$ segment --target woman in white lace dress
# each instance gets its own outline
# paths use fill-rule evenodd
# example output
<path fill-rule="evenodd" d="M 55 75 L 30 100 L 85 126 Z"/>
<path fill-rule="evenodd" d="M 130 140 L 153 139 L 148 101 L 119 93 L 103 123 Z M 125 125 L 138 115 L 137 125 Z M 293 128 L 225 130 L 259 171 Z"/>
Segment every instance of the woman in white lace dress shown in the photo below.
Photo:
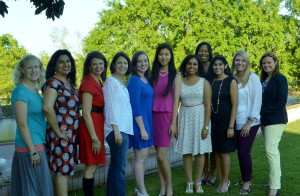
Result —
<path fill-rule="evenodd" d="M 187 181 L 186 193 L 193 193 L 195 188 L 196 193 L 203 193 L 200 179 L 202 174 L 204 162 L 204 154 L 212 151 L 210 134 L 211 96 L 211 88 L 209 82 L 203 77 L 204 71 L 199 58 L 197 55 L 188 55 L 183 61 L 180 67 L 180 71 L 183 77 L 180 92 L 180 101 L 181 103 L 178 120 L 178 127 L 179 131 L 178 135 L 178 139 L 175 146 L 175 151 L 183 155 L 183 160 Z M 195 183 L 193 183 L 192 172 L 193 167 L 192 165 L 193 155 L 195 158 Z"/>

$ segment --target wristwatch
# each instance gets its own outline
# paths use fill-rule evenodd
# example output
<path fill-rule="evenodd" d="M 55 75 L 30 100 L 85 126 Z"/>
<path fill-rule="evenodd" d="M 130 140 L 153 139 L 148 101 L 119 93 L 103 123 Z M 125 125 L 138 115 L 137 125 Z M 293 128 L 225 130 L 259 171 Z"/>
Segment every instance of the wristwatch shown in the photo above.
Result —
<path fill-rule="evenodd" d="M 204 128 L 207 130 L 210 128 L 207 126 Z"/>
<path fill-rule="evenodd" d="M 254 120 L 253 117 L 249 117 L 248 120 L 251 124 Z"/>

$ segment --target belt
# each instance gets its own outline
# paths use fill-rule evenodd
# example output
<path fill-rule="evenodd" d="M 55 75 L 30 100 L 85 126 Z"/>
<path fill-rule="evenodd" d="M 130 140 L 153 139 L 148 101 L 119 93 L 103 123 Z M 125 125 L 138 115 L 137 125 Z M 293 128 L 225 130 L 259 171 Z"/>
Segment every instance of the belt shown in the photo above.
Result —
<path fill-rule="evenodd" d="M 203 102 L 198 104 L 192 105 L 183 105 L 183 104 L 180 106 L 187 107 L 193 107 L 198 106 L 203 104 Z"/>
<path fill-rule="evenodd" d="M 103 107 L 96 106 L 92 105 L 91 113 L 92 112 L 99 113 L 103 113 Z"/>

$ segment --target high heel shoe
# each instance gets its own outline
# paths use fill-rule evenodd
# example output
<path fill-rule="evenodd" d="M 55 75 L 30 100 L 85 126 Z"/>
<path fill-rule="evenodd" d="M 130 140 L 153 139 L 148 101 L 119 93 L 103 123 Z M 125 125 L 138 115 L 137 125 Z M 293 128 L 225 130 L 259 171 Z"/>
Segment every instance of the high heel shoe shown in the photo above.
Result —
<path fill-rule="evenodd" d="M 218 192 L 216 193 L 227 193 L 231 185 L 231 183 L 228 179 L 227 185 L 225 189 L 226 190 L 221 191 L 221 187 L 220 184 L 216 191 Z"/>
<path fill-rule="evenodd" d="M 197 183 L 195 183 L 195 189 L 196 193 L 204 193 L 203 189 L 201 185 L 201 182 Z"/>
<path fill-rule="evenodd" d="M 193 182 L 189 183 L 188 181 L 187 184 L 186 191 L 184 191 L 188 194 L 194 193 L 193 192 Z"/>
<path fill-rule="evenodd" d="M 210 178 L 206 180 L 206 185 L 209 186 L 214 185 L 216 178 L 216 176 L 213 176 L 210 180 Z"/>
<path fill-rule="evenodd" d="M 141 194 L 137 188 L 134 189 L 134 190 L 137 196 L 150 196 L 147 194 L 145 195 Z"/>

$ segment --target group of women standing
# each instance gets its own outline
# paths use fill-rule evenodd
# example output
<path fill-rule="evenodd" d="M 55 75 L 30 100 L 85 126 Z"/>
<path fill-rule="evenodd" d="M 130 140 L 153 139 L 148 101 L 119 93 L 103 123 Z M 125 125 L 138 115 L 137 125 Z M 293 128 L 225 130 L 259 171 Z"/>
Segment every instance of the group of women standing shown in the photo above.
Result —
<path fill-rule="evenodd" d="M 260 60 L 261 71 L 261 81 L 250 69 L 250 59 L 246 51 L 239 51 L 235 54 L 232 65 L 232 73 L 225 57 L 219 54 L 213 58 L 211 46 L 205 42 L 199 44 L 194 55 L 189 55 L 184 58 L 178 73 L 175 67 L 173 50 L 170 45 L 164 43 L 157 46 L 151 73 L 149 59 L 146 53 L 142 51 L 135 52 L 131 60 L 125 52 L 116 53 L 109 66 L 112 76 L 106 79 L 108 62 L 102 53 L 95 51 L 88 54 L 84 62 L 83 75 L 78 93 L 75 88 L 76 76 L 76 69 L 73 57 L 67 50 L 58 50 L 52 56 L 47 66 L 45 84 L 44 79 L 45 71 L 39 59 L 32 55 L 28 55 L 21 60 L 14 71 L 14 80 L 16 87 L 12 94 L 12 107 L 18 124 L 15 142 L 16 150 L 13 161 L 11 185 L 21 187 L 10 191 L 12 195 L 53 195 L 53 188 L 57 195 L 68 195 L 68 177 L 74 174 L 74 166 L 79 160 L 87 166 L 82 179 L 84 195 L 93 195 L 94 177 L 98 165 L 106 163 L 104 140 L 109 144 L 111 157 L 107 178 L 106 195 L 126 195 L 126 173 L 127 149 L 133 147 L 134 152 L 134 175 L 136 183 L 135 193 L 140 196 L 148 195 L 144 181 L 145 163 L 153 144 L 157 153 L 157 165 L 160 182 L 160 195 L 173 195 L 171 168 L 167 153 L 170 146 L 172 137 L 176 137 L 175 151 L 182 154 L 187 181 L 186 193 L 203 193 L 202 183 L 212 185 L 215 180 L 215 168 L 217 167 L 219 175 L 218 193 L 226 193 L 230 185 L 229 177 L 230 169 L 230 153 L 237 149 L 243 185 L 240 194 L 249 194 L 252 166 L 250 151 L 258 129 L 262 124 L 262 132 L 265 139 L 265 146 L 270 169 L 270 195 L 276 195 L 280 186 L 280 159 L 278 145 L 287 121 L 285 105 L 287 100 L 287 82 L 284 76 L 280 74 L 278 61 L 274 53 L 265 53 Z M 43 100 L 38 92 L 37 85 L 41 85 L 44 96 Z M 195 179 L 193 179 L 193 155 L 195 159 Z M 82 118 L 79 112 L 79 105 L 82 105 Z M 210 171 L 207 163 L 210 152 Z M 126 85 L 125 76 L 131 75 Z M 50 173 L 53 174 L 53 187 L 51 182 Z M 79 142 L 79 157 L 77 146 Z M 45 117 L 48 123 L 47 129 Z"/>

